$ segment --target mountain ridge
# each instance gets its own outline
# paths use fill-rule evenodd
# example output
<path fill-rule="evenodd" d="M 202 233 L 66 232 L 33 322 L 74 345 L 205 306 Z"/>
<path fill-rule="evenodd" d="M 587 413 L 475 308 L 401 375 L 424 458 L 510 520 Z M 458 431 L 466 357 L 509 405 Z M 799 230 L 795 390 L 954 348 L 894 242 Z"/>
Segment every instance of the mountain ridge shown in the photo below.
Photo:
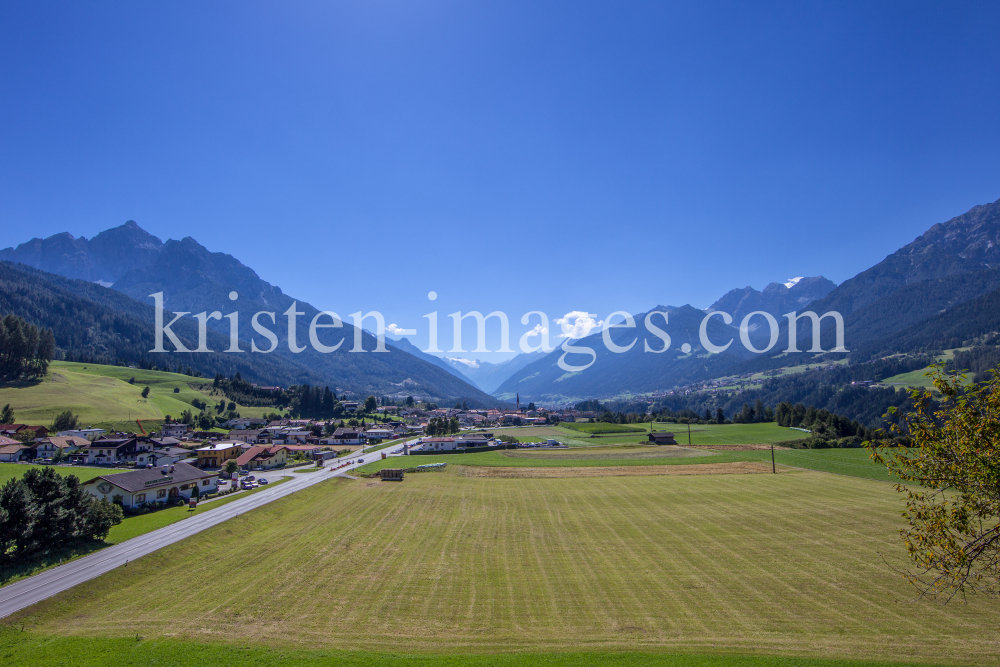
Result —
<path fill-rule="evenodd" d="M 70 275 L 64 276 L 104 284 L 113 278 L 112 289 L 148 305 L 150 293 L 164 292 L 164 308 L 176 312 L 226 311 L 273 312 L 278 316 L 294 303 L 309 321 L 320 311 L 306 302 L 297 300 L 262 279 L 251 269 L 229 254 L 210 251 L 190 237 L 163 243 L 130 220 L 89 240 L 63 233 L 0 251 L 0 258 L 12 258 L 28 265 L 48 264 Z M 359 331 L 363 352 L 352 353 L 356 327 L 345 321 L 342 331 L 345 341 L 340 350 L 327 354 L 318 352 L 308 345 L 299 355 L 289 351 L 286 329 L 274 328 L 278 343 L 273 354 L 310 369 L 331 386 L 341 386 L 360 393 L 424 395 L 430 398 L 449 400 L 461 398 L 475 404 L 494 405 L 498 402 L 465 379 L 396 348 L 387 347 L 385 352 L 372 353 L 378 341 L 370 333 Z M 130 244 L 138 244 L 137 253 L 141 258 L 123 264 L 115 261 L 129 250 Z M 209 322 L 209 328 L 227 335 L 230 322 L 224 319 Z M 229 297 L 234 290 L 239 299 L 234 303 Z M 243 320 L 244 334 L 250 323 Z M 33 266 L 43 272 L 46 266 Z"/>

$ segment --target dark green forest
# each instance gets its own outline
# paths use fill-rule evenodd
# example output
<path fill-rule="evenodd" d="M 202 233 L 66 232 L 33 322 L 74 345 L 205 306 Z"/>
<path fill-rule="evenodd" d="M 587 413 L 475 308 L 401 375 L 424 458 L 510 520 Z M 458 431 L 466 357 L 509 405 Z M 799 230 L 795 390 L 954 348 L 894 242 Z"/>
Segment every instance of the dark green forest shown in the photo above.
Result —
<path fill-rule="evenodd" d="M 8 381 L 23 379 L 31 379 L 44 376 L 55 353 L 55 339 L 51 329 L 36 326 L 15 315 L 9 314 L 0 319 L 0 380 Z"/>

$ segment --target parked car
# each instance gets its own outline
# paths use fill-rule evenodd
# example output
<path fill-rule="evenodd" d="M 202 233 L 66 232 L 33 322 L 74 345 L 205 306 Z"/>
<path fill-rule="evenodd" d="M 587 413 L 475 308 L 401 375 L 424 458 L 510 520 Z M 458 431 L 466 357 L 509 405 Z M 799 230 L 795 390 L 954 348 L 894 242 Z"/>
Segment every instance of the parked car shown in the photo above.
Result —
<path fill-rule="evenodd" d="M 255 476 L 253 475 L 248 475 L 246 478 L 247 481 L 253 481 L 255 480 Z"/>
<path fill-rule="evenodd" d="M 257 480 L 260 485 L 265 485 L 269 483 L 269 481 L 265 478 L 259 478 L 261 479 Z"/>

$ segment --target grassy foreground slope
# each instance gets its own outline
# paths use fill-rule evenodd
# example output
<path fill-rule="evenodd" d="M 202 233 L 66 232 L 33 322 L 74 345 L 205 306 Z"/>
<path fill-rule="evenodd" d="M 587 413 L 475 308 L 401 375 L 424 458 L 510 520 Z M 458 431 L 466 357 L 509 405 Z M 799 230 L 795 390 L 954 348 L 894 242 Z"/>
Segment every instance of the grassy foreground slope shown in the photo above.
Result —
<path fill-rule="evenodd" d="M 242 667 L 583 667 L 598 665 L 609 667 L 862 667 L 900 667 L 903 663 L 864 662 L 760 656 L 738 656 L 630 653 L 521 653 L 501 655 L 437 655 L 389 654 L 361 651 L 287 650 L 245 645 L 231 646 L 171 640 L 146 640 L 133 637 L 116 639 L 40 636 L 8 628 L 0 630 L 0 655 L 21 667 L 106 667 L 110 664 L 120 667 L 146 667 L 160 665 L 200 667 L 234 661 Z"/>
<path fill-rule="evenodd" d="M 92 467 L 87 467 L 65 466 L 54 466 L 55 471 L 60 475 L 64 476 L 75 475 L 82 481 L 87 481 L 99 475 L 120 473 L 126 471 L 122 470 Z M 52 467 L 50 466 L 38 466 L 30 464 L 18 463 L 5 463 L 0 463 L 0 487 L 10 479 L 21 478 L 30 468 L 37 467 Z"/>
<path fill-rule="evenodd" d="M 967 605 L 912 602 L 913 592 L 891 568 L 901 566 L 899 499 L 888 484 L 800 470 L 783 474 L 569 479 L 481 479 L 450 472 L 410 475 L 403 484 L 334 479 L 272 503 L 43 602 L 10 618 L 9 623 L 57 643 L 92 636 L 212 643 L 223 660 L 225 643 L 296 649 L 448 654 L 573 651 L 613 651 L 719 653 L 996 665 L 1000 640 L 989 628 L 1000 626 L 1000 609 L 990 601 L 970 597 Z M 150 591 L 169 591 L 150 604 Z"/>
<path fill-rule="evenodd" d="M 223 396 L 208 396 L 213 380 L 162 371 L 148 371 L 123 367 L 55 361 L 51 364 L 49 372 L 41 382 L 21 385 L 0 387 L 0 405 L 11 403 L 17 422 L 50 425 L 55 415 L 67 409 L 80 416 L 82 423 L 90 425 L 112 422 L 126 423 L 136 419 L 160 420 L 167 415 L 178 416 L 185 410 L 199 411 L 190 404 L 196 399 L 210 403 L 219 401 Z M 267 409 L 238 406 L 241 416 L 260 416 Z M 145 386 L 150 386 L 150 395 L 143 399 L 141 392 Z"/>

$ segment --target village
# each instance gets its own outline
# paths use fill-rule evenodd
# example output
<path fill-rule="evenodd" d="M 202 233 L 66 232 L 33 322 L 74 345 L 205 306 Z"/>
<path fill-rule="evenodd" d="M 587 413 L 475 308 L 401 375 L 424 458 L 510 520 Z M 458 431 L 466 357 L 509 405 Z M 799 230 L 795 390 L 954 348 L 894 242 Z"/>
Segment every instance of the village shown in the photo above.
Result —
<path fill-rule="evenodd" d="M 290 469 L 305 466 L 322 466 L 330 460 L 378 450 L 390 444 L 406 443 L 396 455 L 481 451 L 518 446 L 515 438 L 498 439 L 486 429 L 501 427 L 527 427 L 596 419 L 597 415 L 590 411 L 537 409 L 532 405 L 504 410 L 486 410 L 381 406 L 372 422 L 352 427 L 342 420 L 233 418 L 214 430 L 200 431 L 182 422 L 164 422 L 158 431 L 146 433 L 110 432 L 100 428 L 82 428 L 52 433 L 43 425 L 0 424 L 0 462 L 93 468 L 93 477 L 82 477 L 82 488 L 96 498 L 112 501 L 126 510 L 194 502 L 218 493 L 252 489 L 268 481 L 255 479 L 252 473 Z M 560 446 L 555 440 L 549 439 L 540 446 Z"/>

